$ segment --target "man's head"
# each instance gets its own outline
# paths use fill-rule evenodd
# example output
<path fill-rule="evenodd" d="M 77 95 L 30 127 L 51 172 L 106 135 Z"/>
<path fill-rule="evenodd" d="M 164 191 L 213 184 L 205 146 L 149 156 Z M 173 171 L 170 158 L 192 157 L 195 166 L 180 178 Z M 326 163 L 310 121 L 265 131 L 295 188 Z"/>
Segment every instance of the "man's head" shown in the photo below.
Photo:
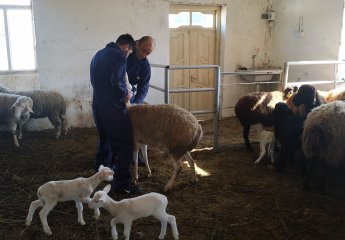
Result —
<path fill-rule="evenodd" d="M 133 38 L 130 34 L 121 34 L 116 41 L 116 43 L 119 47 L 126 55 L 128 58 L 128 55 L 132 53 L 135 42 Z"/>
<path fill-rule="evenodd" d="M 136 42 L 135 49 L 136 58 L 138 59 L 142 59 L 147 57 L 154 49 L 156 44 L 155 45 L 155 40 L 150 36 L 143 36 L 141 39 Z"/>

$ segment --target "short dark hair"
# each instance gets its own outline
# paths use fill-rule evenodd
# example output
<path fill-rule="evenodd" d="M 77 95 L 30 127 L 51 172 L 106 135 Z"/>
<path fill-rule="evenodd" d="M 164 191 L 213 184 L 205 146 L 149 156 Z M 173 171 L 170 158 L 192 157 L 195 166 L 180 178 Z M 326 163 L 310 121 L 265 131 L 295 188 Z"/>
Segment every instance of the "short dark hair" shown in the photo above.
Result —
<path fill-rule="evenodd" d="M 128 45 L 126 44 L 130 45 L 130 48 L 133 48 L 135 43 L 134 39 L 131 34 L 126 33 L 128 34 L 124 34 L 120 35 L 116 41 L 117 44 L 120 45 Z"/>

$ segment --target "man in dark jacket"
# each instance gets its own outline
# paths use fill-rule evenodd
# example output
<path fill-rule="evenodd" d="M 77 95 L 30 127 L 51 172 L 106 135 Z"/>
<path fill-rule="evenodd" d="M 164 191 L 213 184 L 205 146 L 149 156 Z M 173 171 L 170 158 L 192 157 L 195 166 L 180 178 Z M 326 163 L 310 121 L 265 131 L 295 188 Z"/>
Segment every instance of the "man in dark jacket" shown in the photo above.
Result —
<path fill-rule="evenodd" d="M 136 41 L 133 53 L 128 56 L 127 63 L 127 72 L 129 81 L 132 86 L 133 95 L 131 99 L 131 104 L 142 104 L 147 94 L 149 87 L 149 83 L 151 76 L 151 71 L 150 64 L 147 58 L 148 55 L 151 54 L 155 47 L 155 43 L 154 39 L 150 36 L 145 36 Z"/>
<path fill-rule="evenodd" d="M 129 99 L 129 94 L 127 89 L 125 80 L 127 57 L 132 52 L 134 45 L 134 38 L 129 34 L 123 34 L 117 39 L 116 43 L 112 42 L 107 44 L 106 47 L 97 52 L 91 61 L 90 70 L 90 76 L 93 89 L 93 104 L 92 106 L 94 119 L 99 135 L 96 157 L 96 166 L 103 164 L 110 166 L 115 165 L 115 172 L 112 186 L 112 190 L 117 193 L 134 193 L 140 190 L 137 186 L 131 186 L 130 164 L 132 160 L 133 144 L 131 123 L 129 117 L 125 104 Z M 117 153 L 117 158 L 112 158 L 112 153 Z"/>

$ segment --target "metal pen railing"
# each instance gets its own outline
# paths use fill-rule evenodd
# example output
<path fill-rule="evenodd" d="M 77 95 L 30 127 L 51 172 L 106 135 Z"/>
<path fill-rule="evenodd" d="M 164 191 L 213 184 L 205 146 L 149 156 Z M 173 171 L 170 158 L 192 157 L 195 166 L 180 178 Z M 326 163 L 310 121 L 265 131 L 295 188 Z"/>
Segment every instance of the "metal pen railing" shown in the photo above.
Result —
<path fill-rule="evenodd" d="M 221 68 L 219 65 L 202 65 L 180 66 L 176 66 L 156 64 L 151 64 L 151 67 L 160 68 L 164 68 L 164 88 L 163 88 L 150 84 L 150 87 L 159 91 L 164 92 L 164 102 L 168 104 L 170 103 L 170 93 L 178 93 L 201 92 L 207 92 L 211 91 L 215 92 L 215 104 L 214 109 L 210 110 L 191 111 L 192 114 L 196 114 L 213 113 L 214 117 L 213 118 L 213 124 L 214 134 L 213 143 L 213 147 L 216 151 L 218 148 L 218 138 L 220 111 L 220 95 L 219 88 L 220 90 Z M 188 88 L 170 89 L 170 80 L 169 71 L 177 70 L 194 69 L 209 69 L 213 68 L 215 72 L 215 87 L 211 88 Z"/>
<path fill-rule="evenodd" d="M 329 84 L 333 83 L 335 89 L 337 83 L 344 83 L 344 81 L 339 81 L 337 78 L 337 68 L 339 64 L 345 64 L 345 61 L 331 60 L 326 60 L 324 61 L 294 61 L 286 62 L 284 65 L 284 70 L 285 74 L 283 84 L 283 89 L 285 89 L 288 83 L 288 79 L 289 75 L 290 66 L 311 65 L 334 65 L 334 70 L 335 76 L 334 80 L 325 80 L 307 81 L 289 82 L 289 84 L 295 85 L 312 84 L 314 85 L 319 84 Z"/>

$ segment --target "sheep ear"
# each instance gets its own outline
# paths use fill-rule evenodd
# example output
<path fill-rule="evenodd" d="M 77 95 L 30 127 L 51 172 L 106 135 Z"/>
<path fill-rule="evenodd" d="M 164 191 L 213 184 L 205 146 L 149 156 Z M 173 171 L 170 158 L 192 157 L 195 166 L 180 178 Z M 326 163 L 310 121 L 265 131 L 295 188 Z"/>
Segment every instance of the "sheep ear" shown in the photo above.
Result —
<path fill-rule="evenodd" d="M 105 186 L 103 190 L 105 193 L 109 193 L 111 189 L 111 185 L 109 184 Z"/>
<path fill-rule="evenodd" d="M 32 113 L 33 113 L 33 111 L 29 104 L 26 105 L 26 106 L 29 112 Z"/>
<path fill-rule="evenodd" d="M 102 165 L 100 165 L 98 171 L 99 171 L 105 167 Z"/>

